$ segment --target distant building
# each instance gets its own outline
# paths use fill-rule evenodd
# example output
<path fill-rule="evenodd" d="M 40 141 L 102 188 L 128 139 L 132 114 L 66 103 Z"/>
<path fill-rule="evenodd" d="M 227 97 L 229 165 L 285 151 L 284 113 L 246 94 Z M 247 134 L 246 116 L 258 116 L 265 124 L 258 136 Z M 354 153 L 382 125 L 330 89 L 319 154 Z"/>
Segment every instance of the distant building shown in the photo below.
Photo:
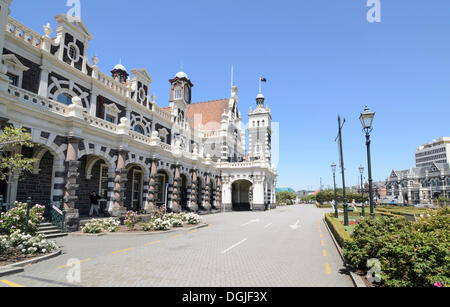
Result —
<path fill-rule="evenodd" d="M 450 163 L 450 137 L 441 137 L 443 138 L 436 139 L 431 142 L 418 147 L 415 153 L 415 159 L 416 167 L 430 167 L 434 163 Z"/>
<path fill-rule="evenodd" d="M 415 153 L 415 159 L 416 167 L 408 170 L 399 171 L 393 170 L 386 182 L 386 197 L 384 198 L 387 202 L 416 204 L 425 203 L 430 203 L 433 199 L 441 196 L 450 197 L 450 154 L 450 137 L 443 137 L 418 147 Z"/>

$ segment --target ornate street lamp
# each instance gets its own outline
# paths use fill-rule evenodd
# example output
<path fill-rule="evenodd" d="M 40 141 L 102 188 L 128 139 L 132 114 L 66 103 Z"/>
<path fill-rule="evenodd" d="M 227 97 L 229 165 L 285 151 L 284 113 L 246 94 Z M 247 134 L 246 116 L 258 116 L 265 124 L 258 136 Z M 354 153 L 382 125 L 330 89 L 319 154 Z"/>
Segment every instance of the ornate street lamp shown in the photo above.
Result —
<path fill-rule="evenodd" d="M 361 175 L 361 187 L 362 203 L 362 216 L 365 217 L 365 210 L 364 193 L 364 187 L 363 178 L 364 168 L 362 165 L 359 167 L 359 171 Z"/>
<path fill-rule="evenodd" d="M 334 193 L 335 211 L 335 218 L 337 219 L 339 218 L 338 207 L 337 195 L 336 182 L 336 171 L 337 165 L 333 162 L 331 166 L 333 174 L 334 189 Z"/>
<path fill-rule="evenodd" d="M 364 130 L 366 134 L 367 157 L 368 161 L 369 188 L 369 192 L 370 206 L 371 217 L 373 218 L 375 217 L 374 208 L 373 196 L 372 185 L 372 178 L 371 163 L 370 146 L 371 142 L 370 138 L 370 134 L 373 129 L 372 126 L 375 115 L 375 112 L 371 112 L 368 107 L 369 106 L 366 106 L 364 111 L 360 116 L 360 120 L 362 124 Z"/>

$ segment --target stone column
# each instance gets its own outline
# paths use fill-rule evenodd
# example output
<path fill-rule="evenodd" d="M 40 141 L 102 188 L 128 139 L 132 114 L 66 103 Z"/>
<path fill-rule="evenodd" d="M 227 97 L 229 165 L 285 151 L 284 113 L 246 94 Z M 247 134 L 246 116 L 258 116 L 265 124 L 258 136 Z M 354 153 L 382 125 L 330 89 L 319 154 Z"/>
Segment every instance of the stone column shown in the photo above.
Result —
<path fill-rule="evenodd" d="M 171 210 L 176 213 L 180 212 L 181 208 L 181 191 L 182 181 L 180 169 L 180 165 L 176 165 L 175 168 L 174 175 L 174 179 L 172 197 L 172 203 Z"/>
<path fill-rule="evenodd" d="M 191 198 L 190 205 L 189 207 L 191 211 L 196 212 L 197 212 L 199 208 L 198 205 L 197 201 L 198 195 L 198 183 L 197 170 L 194 169 L 192 172 L 192 177 L 191 194 Z"/>
<path fill-rule="evenodd" d="M 65 184 L 66 182 L 65 189 L 64 205 L 65 217 L 65 232 L 71 232 L 78 231 L 80 226 L 80 222 L 78 209 L 76 209 L 76 203 L 75 203 L 78 198 L 76 195 L 76 192 L 79 186 L 77 183 L 77 179 L 79 176 L 79 167 L 81 163 L 78 159 L 78 148 L 79 144 L 82 140 L 80 138 L 72 137 L 68 137 L 68 145 L 66 157 L 66 171 L 67 169 Z"/>
<path fill-rule="evenodd" d="M 91 94 L 90 103 L 90 107 L 89 112 L 91 116 L 96 117 L 97 115 L 97 99 L 98 95 L 97 92 L 93 91 Z"/>
<path fill-rule="evenodd" d="M 151 166 L 149 182 L 148 199 L 148 203 L 146 208 L 145 209 L 147 213 L 150 213 L 156 210 L 157 208 L 156 200 L 157 196 L 157 168 L 158 160 L 154 159 L 151 162 Z"/>
<path fill-rule="evenodd" d="M 232 185 L 229 181 L 229 179 L 226 180 L 222 179 L 223 180 L 222 189 L 221 196 L 222 194 L 222 207 L 225 212 L 231 212 L 233 209 L 232 190 Z"/>
<path fill-rule="evenodd" d="M 41 66 L 40 80 L 38 94 L 40 96 L 47 98 L 48 83 L 49 75 L 49 68 L 46 66 Z"/>
<path fill-rule="evenodd" d="M 114 183 L 114 189 L 113 206 L 111 210 L 111 216 L 122 218 L 126 213 L 126 209 L 124 206 L 125 183 L 127 182 L 127 171 L 125 167 L 125 163 L 128 152 L 123 150 L 119 150 L 118 157 Z"/>
<path fill-rule="evenodd" d="M 217 209 L 221 209 L 222 207 L 222 182 L 220 177 L 219 176 L 217 180 L 216 191 L 216 195 L 215 208 Z"/>
<path fill-rule="evenodd" d="M 206 181 L 205 188 L 204 207 L 207 211 L 210 211 L 212 207 L 211 200 L 211 181 L 210 174 L 208 173 L 206 173 Z"/>

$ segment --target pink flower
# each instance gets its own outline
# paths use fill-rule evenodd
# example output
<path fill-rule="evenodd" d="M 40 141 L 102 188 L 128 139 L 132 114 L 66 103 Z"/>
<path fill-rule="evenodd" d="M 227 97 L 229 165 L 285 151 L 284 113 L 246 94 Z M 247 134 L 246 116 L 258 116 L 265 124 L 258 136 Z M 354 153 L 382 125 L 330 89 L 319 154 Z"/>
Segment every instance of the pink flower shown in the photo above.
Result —
<path fill-rule="evenodd" d="M 441 282 L 437 282 L 433 285 L 436 287 L 440 287 L 439 288 L 443 287 L 442 283 Z"/>

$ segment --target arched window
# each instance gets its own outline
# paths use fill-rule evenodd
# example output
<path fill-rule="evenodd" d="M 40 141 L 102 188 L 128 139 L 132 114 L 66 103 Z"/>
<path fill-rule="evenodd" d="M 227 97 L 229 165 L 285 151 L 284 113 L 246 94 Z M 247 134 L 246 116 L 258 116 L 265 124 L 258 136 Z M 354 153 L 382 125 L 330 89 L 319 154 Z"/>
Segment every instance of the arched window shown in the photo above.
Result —
<path fill-rule="evenodd" d="M 64 94 L 60 94 L 57 98 L 57 101 L 63 104 L 67 105 L 71 105 L 72 103 L 72 96 L 71 96 L 68 94 L 62 93 Z"/>
<path fill-rule="evenodd" d="M 134 127 L 134 131 L 139 133 L 143 135 L 145 135 L 144 129 L 139 125 L 137 125 Z"/>
<path fill-rule="evenodd" d="M 176 86 L 174 92 L 174 99 L 181 99 L 182 90 L 180 86 Z"/>

